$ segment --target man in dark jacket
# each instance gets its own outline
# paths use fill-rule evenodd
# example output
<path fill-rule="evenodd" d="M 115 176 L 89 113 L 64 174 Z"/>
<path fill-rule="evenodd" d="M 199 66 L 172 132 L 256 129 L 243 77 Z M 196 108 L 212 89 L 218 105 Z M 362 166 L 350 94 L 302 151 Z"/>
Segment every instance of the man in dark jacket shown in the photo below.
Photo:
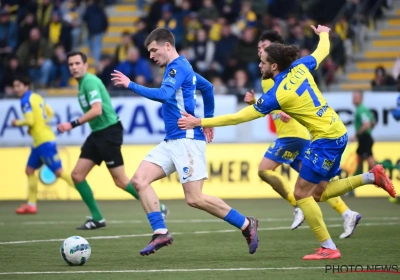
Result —
<path fill-rule="evenodd" d="M 102 48 L 102 41 L 104 34 L 107 30 L 108 26 L 108 20 L 104 10 L 100 5 L 98 0 L 89 0 L 88 5 L 85 12 L 83 16 L 83 20 L 84 20 L 87 26 L 88 34 L 88 43 L 91 54 L 94 58 L 96 66 L 100 60 Z"/>

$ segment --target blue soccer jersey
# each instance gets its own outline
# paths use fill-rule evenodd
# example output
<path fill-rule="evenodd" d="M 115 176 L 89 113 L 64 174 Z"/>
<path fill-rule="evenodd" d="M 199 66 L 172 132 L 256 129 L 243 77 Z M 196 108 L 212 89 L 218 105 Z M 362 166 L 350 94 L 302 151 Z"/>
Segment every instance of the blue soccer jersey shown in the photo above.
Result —
<path fill-rule="evenodd" d="M 185 112 L 194 116 L 196 105 L 196 88 L 202 92 L 205 105 L 205 118 L 213 117 L 214 109 L 213 89 L 212 84 L 202 77 L 194 72 L 191 65 L 184 56 L 180 56 L 167 65 L 164 75 L 161 87 L 157 89 L 144 87 L 131 81 L 128 88 L 133 91 L 142 96 L 162 103 L 162 114 L 165 126 L 166 135 L 165 140 L 188 138 L 205 141 L 205 137 L 201 127 L 197 127 L 193 129 L 183 130 L 178 127 L 178 120 L 183 117 L 181 113 Z"/>
<path fill-rule="evenodd" d="M 196 106 L 196 88 L 197 78 L 189 62 L 183 57 L 183 56 L 182 55 L 168 64 L 165 71 L 162 86 L 167 86 L 172 87 L 176 93 L 163 103 L 162 108 L 162 112 L 165 125 L 166 135 L 165 140 L 187 138 L 201 140 L 205 140 L 205 137 L 200 126 L 193 129 L 183 130 L 180 129 L 177 124 L 179 118 L 182 118 L 181 112 L 185 112 L 194 115 Z"/>

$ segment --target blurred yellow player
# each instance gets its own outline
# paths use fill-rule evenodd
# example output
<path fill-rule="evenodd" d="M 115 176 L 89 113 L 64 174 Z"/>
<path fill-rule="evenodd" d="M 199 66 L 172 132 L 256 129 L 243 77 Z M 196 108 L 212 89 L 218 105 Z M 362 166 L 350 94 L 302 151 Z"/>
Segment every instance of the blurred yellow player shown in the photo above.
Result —
<path fill-rule="evenodd" d="M 53 171 L 57 177 L 61 178 L 67 182 L 70 186 L 74 186 L 71 177 L 68 172 L 63 172 L 61 161 L 59 157 L 55 140 L 55 135 L 47 123 L 54 114 L 50 106 L 44 102 L 43 98 L 39 95 L 30 91 L 30 77 L 21 76 L 16 78 L 13 82 L 14 91 L 21 99 L 21 106 L 24 116 L 24 120 L 12 120 L 12 126 L 28 126 L 28 132 L 31 136 L 33 140 L 33 146 L 27 164 L 25 172 L 28 177 L 28 202 L 15 210 L 17 214 L 37 214 L 37 194 L 38 178 L 35 174 L 35 170 L 39 169 L 43 164 L 47 165 L 49 169 Z"/>

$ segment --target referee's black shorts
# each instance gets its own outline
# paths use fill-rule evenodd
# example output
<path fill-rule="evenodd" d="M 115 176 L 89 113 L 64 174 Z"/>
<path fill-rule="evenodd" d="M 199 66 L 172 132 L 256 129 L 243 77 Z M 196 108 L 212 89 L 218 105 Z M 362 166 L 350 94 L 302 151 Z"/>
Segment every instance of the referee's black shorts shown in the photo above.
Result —
<path fill-rule="evenodd" d="M 356 152 L 358 156 L 364 159 L 373 156 L 372 149 L 374 143 L 373 139 L 370 134 L 364 134 L 358 137 L 358 147 Z"/>
<path fill-rule="evenodd" d="M 81 149 L 80 158 L 84 158 L 93 161 L 96 165 L 100 165 L 103 160 L 108 168 L 112 168 L 120 166 L 124 164 L 122 155 L 121 150 L 121 146 L 123 142 L 123 127 L 120 121 L 119 122 L 104 129 L 99 131 L 93 132 L 88 136 Z"/>

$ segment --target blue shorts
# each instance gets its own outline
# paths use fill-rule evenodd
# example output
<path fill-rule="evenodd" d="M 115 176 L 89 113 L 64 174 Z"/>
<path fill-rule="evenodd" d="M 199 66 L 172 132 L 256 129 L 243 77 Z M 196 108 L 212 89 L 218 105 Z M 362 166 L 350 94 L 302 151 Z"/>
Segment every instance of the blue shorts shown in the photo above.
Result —
<path fill-rule="evenodd" d="M 282 138 L 279 138 L 274 141 L 265 153 L 264 157 L 272 160 L 278 163 L 283 163 L 290 164 L 297 172 L 299 168 L 299 164 L 303 159 L 305 153 L 309 147 L 310 143 L 310 140 L 300 138 L 292 137 L 286 137 Z"/>
<path fill-rule="evenodd" d="M 32 148 L 31 153 L 29 157 L 27 165 L 35 170 L 40 168 L 44 164 L 48 166 L 48 168 L 54 172 L 62 168 L 61 160 L 60 160 L 57 149 L 56 142 L 46 142 L 35 148 Z"/>
<path fill-rule="evenodd" d="M 346 147 L 348 141 L 348 137 L 347 133 L 342 136 L 338 138 L 334 139 L 319 139 L 312 142 L 304 157 L 301 171 L 300 172 L 300 177 L 307 181 L 318 184 L 322 181 L 330 181 L 330 179 L 340 174 L 340 164 L 342 155 Z"/>

